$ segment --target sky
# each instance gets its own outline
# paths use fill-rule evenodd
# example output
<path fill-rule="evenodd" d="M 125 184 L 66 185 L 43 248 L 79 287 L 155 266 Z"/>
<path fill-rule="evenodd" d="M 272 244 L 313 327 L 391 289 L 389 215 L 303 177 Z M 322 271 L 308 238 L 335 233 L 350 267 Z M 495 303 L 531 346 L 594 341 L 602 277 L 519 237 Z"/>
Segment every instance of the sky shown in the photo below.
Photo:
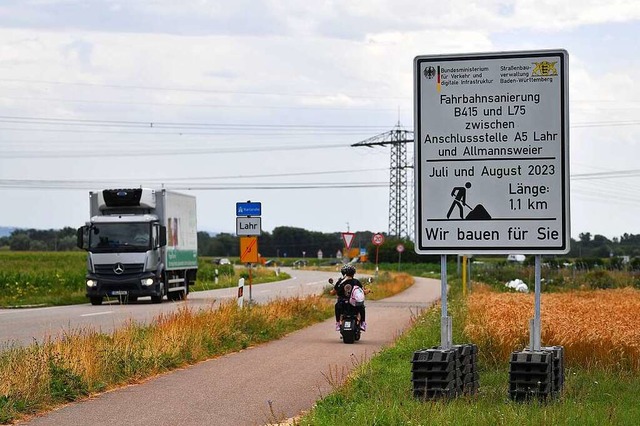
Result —
<path fill-rule="evenodd" d="M 143 187 L 175 189 L 198 197 L 198 229 L 213 232 L 235 232 L 235 203 L 249 200 L 262 202 L 262 228 L 270 233 L 277 226 L 293 226 L 321 232 L 388 231 L 390 147 L 352 147 L 353 144 L 396 128 L 413 130 L 413 59 L 420 55 L 559 49 L 569 52 L 571 236 L 587 232 L 612 238 L 640 233 L 640 83 L 640 47 L 640 3 L 636 0 L 505 0 L 455 1 L 357 0 L 348 1 L 230 0 L 1 0 L 0 11 L 0 226 L 44 229 L 81 226 L 89 218 L 88 191 L 106 188 Z"/>

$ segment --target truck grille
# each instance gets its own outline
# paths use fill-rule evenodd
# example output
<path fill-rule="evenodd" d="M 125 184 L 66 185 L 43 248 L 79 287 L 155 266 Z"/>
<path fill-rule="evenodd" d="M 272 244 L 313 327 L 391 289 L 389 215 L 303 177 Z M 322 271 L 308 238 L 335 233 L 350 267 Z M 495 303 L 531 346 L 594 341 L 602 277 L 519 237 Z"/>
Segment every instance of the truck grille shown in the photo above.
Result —
<path fill-rule="evenodd" d="M 100 265 L 95 265 L 95 271 L 98 276 L 100 275 L 114 277 L 114 276 L 121 277 L 126 277 L 134 275 L 138 275 L 144 271 L 144 264 L 132 264 L 114 263 L 116 264 Z M 123 271 L 119 273 L 118 271 Z"/>

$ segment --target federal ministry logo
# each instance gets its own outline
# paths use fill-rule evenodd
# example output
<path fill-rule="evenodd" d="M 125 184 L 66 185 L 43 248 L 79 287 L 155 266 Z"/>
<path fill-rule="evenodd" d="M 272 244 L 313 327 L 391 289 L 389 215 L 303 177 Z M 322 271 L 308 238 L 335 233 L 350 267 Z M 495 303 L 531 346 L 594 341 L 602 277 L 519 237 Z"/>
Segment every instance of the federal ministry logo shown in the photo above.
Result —
<path fill-rule="evenodd" d="M 423 72 L 424 76 L 428 79 L 433 79 L 436 75 L 436 70 L 433 66 L 429 66 L 425 68 Z"/>

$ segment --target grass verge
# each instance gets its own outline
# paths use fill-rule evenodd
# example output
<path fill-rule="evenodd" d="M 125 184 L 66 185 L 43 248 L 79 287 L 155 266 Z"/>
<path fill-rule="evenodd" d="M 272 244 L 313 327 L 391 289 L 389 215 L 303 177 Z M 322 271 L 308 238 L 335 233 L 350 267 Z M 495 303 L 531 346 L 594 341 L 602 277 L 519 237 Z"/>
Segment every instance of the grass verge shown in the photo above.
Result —
<path fill-rule="evenodd" d="M 418 401 L 412 397 L 411 362 L 415 350 L 440 345 L 440 307 L 436 306 L 418 318 L 412 328 L 399 338 L 395 345 L 382 351 L 368 362 L 359 366 L 343 385 L 334 384 L 334 392 L 319 402 L 309 414 L 297 420 L 296 425 L 326 425 L 349 424 L 384 425 L 422 425 L 431 424 L 486 425 L 539 424 L 568 425 L 631 425 L 640 422 L 640 404 L 636 401 L 640 390 L 640 372 L 628 369 L 622 371 L 614 366 L 584 367 L 576 363 L 568 365 L 565 369 L 566 380 L 564 391 L 559 399 L 547 402 L 515 403 L 508 398 L 509 366 L 507 360 L 496 360 L 481 348 L 479 355 L 480 389 L 477 395 L 460 397 L 452 400 Z M 463 333 L 466 316 L 466 307 L 453 287 L 449 307 L 454 322 L 454 343 L 472 343 Z"/>
<path fill-rule="evenodd" d="M 157 317 L 151 325 L 130 324 L 110 334 L 104 334 L 91 329 L 72 330 L 60 338 L 50 340 L 41 345 L 6 348 L 0 355 L 0 422 L 8 423 L 27 415 L 33 414 L 113 388 L 137 382 L 161 373 L 263 342 L 279 338 L 292 331 L 326 319 L 333 314 L 333 306 L 329 300 L 320 296 L 303 298 L 279 299 L 265 305 L 256 305 L 240 310 L 235 303 L 228 303 L 215 308 L 197 311 L 187 308 Z"/>
<path fill-rule="evenodd" d="M 366 297 L 367 300 L 380 300 L 392 296 L 401 292 L 412 286 L 414 282 L 413 277 L 405 273 L 398 273 L 382 272 L 376 279 L 369 283 L 361 279 L 362 284 L 371 291 Z M 328 296 L 331 289 L 333 289 L 333 285 L 327 285 L 324 289 L 324 294 Z"/>

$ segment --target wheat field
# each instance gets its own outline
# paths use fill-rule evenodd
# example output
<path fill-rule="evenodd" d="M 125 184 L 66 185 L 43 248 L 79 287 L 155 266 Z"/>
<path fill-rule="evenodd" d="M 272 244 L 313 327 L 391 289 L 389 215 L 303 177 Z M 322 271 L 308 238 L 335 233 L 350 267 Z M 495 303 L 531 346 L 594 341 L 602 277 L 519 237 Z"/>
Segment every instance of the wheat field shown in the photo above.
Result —
<path fill-rule="evenodd" d="M 640 291 L 631 288 L 541 294 L 541 337 L 543 346 L 563 345 L 565 349 L 565 360 L 567 366 L 578 365 L 588 368 L 597 367 L 640 371 Z M 467 300 L 468 311 L 464 329 L 465 334 L 486 353 L 490 353 L 496 362 L 507 360 L 512 351 L 525 349 L 529 342 L 529 321 L 534 315 L 534 294 L 498 293 L 477 285 L 476 290 Z"/>

